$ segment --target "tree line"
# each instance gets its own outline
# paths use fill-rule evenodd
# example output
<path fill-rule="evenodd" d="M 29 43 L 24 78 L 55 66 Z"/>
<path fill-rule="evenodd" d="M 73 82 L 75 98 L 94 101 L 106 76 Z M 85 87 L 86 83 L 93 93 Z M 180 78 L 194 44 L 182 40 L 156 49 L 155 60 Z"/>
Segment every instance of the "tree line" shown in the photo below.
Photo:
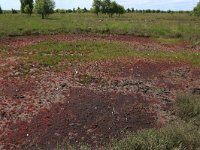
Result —
<path fill-rule="evenodd" d="M 56 8 L 55 13 L 65 14 L 63 13 L 85 13 L 92 12 L 86 8 L 81 9 L 80 7 L 77 7 L 77 10 L 76 8 L 70 9 L 57 9 Z"/>
<path fill-rule="evenodd" d="M 34 0 L 20 0 L 21 4 L 21 12 L 24 13 L 31 15 L 33 13 L 33 9 L 36 13 L 41 14 L 42 18 L 43 19 L 48 17 L 48 15 L 54 12 L 55 5 L 55 1 L 53 0 L 36 0 L 35 3 L 35 5 L 33 1 Z"/>
<path fill-rule="evenodd" d="M 128 8 L 127 10 L 126 8 L 126 13 L 191 13 L 191 11 L 187 11 L 181 10 L 177 11 L 171 10 L 164 10 L 156 9 L 158 10 L 150 9 L 142 9 L 144 10 L 140 9 Z"/>
<path fill-rule="evenodd" d="M 119 4 L 115 1 L 107 0 L 93 0 L 92 8 L 89 10 L 88 10 L 85 8 L 81 9 L 79 6 L 76 10 L 74 7 L 71 11 L 71 9 L 58 9 L 54 10 L 55 6 L 55 1 L 53 0 L 35 0 L 35 2 L 34 4 L 34 0 L 20 0 L 21 5 L 20 10 L 21 13 L 25 13 L 30 15 L 31 16 L 33 12 L 40 14 L 41 14 L 42 18 L 42 19 L 46 18 L 52 13 L 81 13 L 92 12 L 96 14 L 98 16 L 101 12 L 102 14 L 106 14 L 110 17 L 111 17 L 115 14 L 122 15 L 120 14 L 127 13 L 190 13 L 197 16 L 200 16 L 200 2 L 198 2 L 197 6 L 192 10 L 194 11 L 174 11 L 170 10 L 166 11 L 160 10 L 153 10 L 149 9 L 145 10 L 140 10 L 132 8 L 129 8 L 125 10 L 124 6 L 123 6 Z M 0 14 L 10 12 L 13 14 L 15 14 L 19 12 L 18 10 L 13 9 L 10 11 L 3 11 L 0 5 Z"/>

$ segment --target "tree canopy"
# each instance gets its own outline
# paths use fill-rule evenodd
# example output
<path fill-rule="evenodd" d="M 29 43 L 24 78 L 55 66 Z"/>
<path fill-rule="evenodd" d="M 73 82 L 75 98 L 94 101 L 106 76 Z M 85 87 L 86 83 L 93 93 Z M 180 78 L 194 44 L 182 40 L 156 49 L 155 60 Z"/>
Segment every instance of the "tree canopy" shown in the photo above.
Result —
<path fill-rule="evenodd" d="M 92 8 L 93 12 L 97 14 L 97 16 L 100 12 L 103 13 L 104 13 L 109 15 L 109 17 L 112 17 L 115 13 L 119 15 L 125 13 L 125 10 L 123 6 L 118 4 L 116 1 L 106 0 L 93 0 L 93 3 Z"/>
<path fill-rule="evenodd" d="M 200 16 L 200 2 L 198 2 L 197 6 L 194 8 L 193 13 L 198 16 Z"/>
<path fill-rule="evenodd" d="M 94 0 L 93 3 L 92 8 L 93 6 L 93 12 L 97 14 L 98 17 L 98 15 L 101 10 L 101 0 Z"/>
<path fill-rule="evenodd" d="M 31 15 L 33 10 L 33 0 L 20 0 L 21 4 L 21 11 L 22 13 L 26 13 Z"/>
<path fill-rule="evenodd" d="M 48 18 L 49 14 L 53 13 L 54 12 L 55 4 L 54 0 L 36 0 L 34 10 L 35 8 L 35 12 L 42 15 L 42 19 L 47 18 Z"/>
<path fill-rule="evenodd" d="M 0 14 L 4 13 L 3 12 L 1 6 L 0 7 Z"/>

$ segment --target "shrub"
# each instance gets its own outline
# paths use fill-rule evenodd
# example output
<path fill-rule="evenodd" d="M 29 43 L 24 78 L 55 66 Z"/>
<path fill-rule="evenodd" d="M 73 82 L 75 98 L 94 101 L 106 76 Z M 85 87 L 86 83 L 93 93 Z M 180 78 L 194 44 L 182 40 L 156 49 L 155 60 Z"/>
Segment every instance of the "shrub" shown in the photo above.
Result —
<path fill-rule="evenodd" d="M 190 95 L 186 95 L 188 96 L 180 96 L 177 98 L 175 107 L 178 118 L 179 117 L 187 122 L 191 122 L 195 123 L 195 124 L 200 126 L 200 97 L 198 96 Z"/>
<path fill-rule="evenodd" d="M 11 11 L 12 14 L 17 14 L 18 13 L 17 10 L 13 9 Z"/>
<path fill-rule="evenodd" d="M 196 16 L 200 16 L 200 1 L 194 9 L 193 12 Z"/>
<path fill-rule="evenodd" d="M 0 7 L 0 14 L 4 13 L 3 12 L 1 6 Z"/>

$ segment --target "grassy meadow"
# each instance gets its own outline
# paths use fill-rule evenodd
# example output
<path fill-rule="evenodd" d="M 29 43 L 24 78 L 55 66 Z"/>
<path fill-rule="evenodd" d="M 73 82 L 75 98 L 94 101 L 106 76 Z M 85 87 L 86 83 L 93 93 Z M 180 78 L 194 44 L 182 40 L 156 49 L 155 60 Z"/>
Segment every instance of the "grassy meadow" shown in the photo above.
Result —
<path fill-rule="evenodd" d="M 89 13 L 69 13 L 67 14 L 54 14 L 49 16 L 49 19 L 42 20 L 40 15 L 36 15 L 30 16 L 23 14 L 0 14 L 0 37 L 5 36 L 27 35 L 34 34 L 48 34 L 71 33 L 81 33 L 118 34 L 125 34 L 139 36 L 163 37 L 166 38 L 180 38 L 188 40 L 198 40 L 200 37 L 200 20 L 198 17 L 192 16 L 189 14 L 176 14 L 160 13 L 156 14 L 146 13 L 145 14 L 139 13 L 127 13 L 121 16 L 114 15 L 112 19 L 107 16 L 102 14 L 98 18 L 95 14 Z"/>

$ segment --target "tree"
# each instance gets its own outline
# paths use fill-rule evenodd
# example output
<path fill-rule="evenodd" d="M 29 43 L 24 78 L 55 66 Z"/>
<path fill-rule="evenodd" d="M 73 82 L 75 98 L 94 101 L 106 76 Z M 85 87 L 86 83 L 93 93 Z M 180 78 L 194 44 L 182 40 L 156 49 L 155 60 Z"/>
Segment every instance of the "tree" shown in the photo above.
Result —
<path fill-rule="evenodd" d="M 120 5 L 114 1 L 112 3 L 111 1 L 110 8 L 110 17 L 112 17 L 114 13 L 118 14 L 120 17 L 120 15 L 125 13 L 126 12 L 125 8 L 121 5 Z"/>
<path fill-rule="evenodd" d="M 83 8 L 82 12 L 83 10 L 83 14 L 84 13 L 90 12 L 86 9 L 88 8 Z"/>
<path fill-rule="evenodd" d="M 1 6 L 0 7 L 0 14 L 4 13 L 3 12 Z"/>
<path fill-rule="evenodd" d="M 131 11 L 129 7 L 126 11 L 127 13 L 131 13 Z"/>
<path fill-rule="evenodd" d="M 199 16 L 200 16 L 200 3 L 199 1 L 196 7 L 195 7 L 193 11 L 194 15 Z"/>
<path fill-rule="evenodd" d="M 106 0 L 93 0 L 93 4 L 92 11 L 97 14 L 97 17 L 101 11 L 101 13 L 103 13 L 108 14 L 110 18 L 111 16 L 112 18 L 113 14 L 118 14 L 119 16 L 124 13 L 126 12 L 126 11 L 123 6 L 118 4 L 116 1 Z M 126 10 L 131 12 L 131 10 L 130 9 Z"/>
<path fill-rule="evenodd" d="M 118 12 L 118 4 L 114 1 L 112 2 L 111 3 L 109 7 L 109 13 L 108 11 L 109 17 L 112 17 L 113 15 L 113 14 Z"/>
<path fill-rule="evenodd" d="M 30 5 L 26 5 L 24 8 L 24 13 L 29 14 L 31 17 L 32 12 L 32 8 L 31 10 Z"/>
<path fill-rule="evenodd" d="M 103 13 L 110 14 L 111 9 L 110 8 L 111 4 L 111 0 L 103 0 L 101 3 L 101 12 Z"/>
<path fill-rule="evenodd" d="M 125 13 L 126 12 L 125 8 L 121 5 L 118 4 L 117 7 L 117 12 L 116 12 L 119 16 Z"/>
<path fill-rule="evenodd" d="M 79 6 L 76 10 L 76 12 L 81 13 L 82 11 L 80 7 Z"/>
<path fill-rule="evenodd" d="M 21 11 L 22 13 L 26 13 L 30 15 L 32 14 L 33 8 L 33 0 L 20 0 L 21 4 Z"/>
<path fill-rule="evenodd" d="M 76 9 L 74 7 L 72 11 L 73 11 L 74 14 L 76 11 Z"/>
<path fill-rule="evenodd" d="M 11 13 L 13 14 L 17 14 L 18 13 L 17 10 L 13 9 L 11 9 Z"/>
<path fill-rule="evenodd" d="M 109 18 L 110 17 L 114 16 L 112 15 L 116 13 L 117 14 L 120 16 L 122 14 L 126 12 L 123 6 L 118 4 L 117 2 L 113 1 L 109 4 L 109 5 L 107 9 L 109 11 L 105 12 L 109 14 Z"/>
<path fill-rule="evenodd" d="M 35 8 L 34 8 L 36 13 L 40 14 L 42 15 L 42 19 L 47 18 L 48 18 L 49 14 L 53 13 L 54 12 L 55 4 L 54 0 L 36 0 L 35 4 Z"/>
<path fill-rule="evenodd" d="M 68 9 L 67 8 L 66 13 L 72 13 L 74 11 L 70 9 Z"/>
<path fill-rule="evenodd" d="M 94 0 L 93 3 L 92 8 L 93 12 L 97 14 L 98 17 L 100 10 L 101 12 L 101 0 Z"/>

